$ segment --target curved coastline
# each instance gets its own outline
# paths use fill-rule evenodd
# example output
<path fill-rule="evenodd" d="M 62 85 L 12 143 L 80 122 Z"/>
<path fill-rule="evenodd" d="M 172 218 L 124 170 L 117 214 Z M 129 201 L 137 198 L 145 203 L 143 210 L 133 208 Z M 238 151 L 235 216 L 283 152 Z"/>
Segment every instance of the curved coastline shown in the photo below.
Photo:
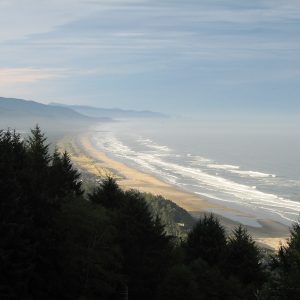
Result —
<path fill-rule="evenodd" d="M 123 189 L 137 189 L 143 192 L 148 192 L 153 194 L 160 195 L 172 201 L 192 214 L 193 216 L 198 217 L 208 212 L 212 212 L 216 213 L 226 228 L 230 230 L 235 226 L 239 224 L 238 218 L 252 218 L 258 222 L 260 226 L 251 226 L 251 222 L 247 227 L 249 231 L 257 242 L 276 250 L 280 244 L 284 244 L 289 233 L 288 227 L 278 222 L 271 220 L 257 220 L 251 215 L 234 208 L 201 196 L 185 191 L 150 174 L 143 172 L 114 159 L 110 157 L 105 153 L 98 149 L 92 142 L 93 130 L 88 131 L 77 135 L 73 141 L 83 156 L 89 157 L 92 161 L 97 163 L 97 167 L 86 170 L 97 176 L 101 175 L 99 170 L 109 170 L 114 174 L 118 175 L 118 182 Z M 81 167 L 86 168 L 80 161 L 76 161 Z M 231 215 L 238 216 L 235 218 L 227 217 Z"/>

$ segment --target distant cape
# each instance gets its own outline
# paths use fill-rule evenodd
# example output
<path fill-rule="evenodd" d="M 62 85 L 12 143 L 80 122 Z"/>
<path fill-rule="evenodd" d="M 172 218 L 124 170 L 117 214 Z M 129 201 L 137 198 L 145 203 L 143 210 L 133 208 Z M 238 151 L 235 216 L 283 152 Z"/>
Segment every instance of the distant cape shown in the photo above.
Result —
<path fill-rule="evenodd" d="M 82 125 L 89 124 L 95 122 L 108 121 L 111 119 L 103 118 L 90 117 L 79 113 L 67 107 L 47 105 L 33 101 L 11 98 L 0 97 L 0 124 L 1 128 L 30 128 L 37 124 L 38 124 L 45 129 L 52 128 L 56 130 L 70 128 L 75 125 L 78 127 Z"/>
<path fill-rule="evenodd" d="M 161 113 L 145 110 L 141 111 L 137 110 L 128 110 L 116 108 L 102 108 L 89 106 L 77 105 L 68 105 L 57 103 L 53 102 L 55 103 L 50 103 L 49 105 L 58 107 L 65 107 L 70 108 L 75 111 L 83 115 L 90 117 L 96 117 L 119 118 L 166 118 L 167 116 Z"/>
<path fill-rule="evenodd" d="M 166 118 L 167 116 L 160 113 L 149 111 L 125 110 L 117 108 L 113 108 L 111 109 L 77 105 L 68 105 L 57 103 L 44 104 L 34 101 L 21 99 L 0 97 L 0 129 L 10 128 L 23 129 L 31 128 L 38 123 L 44 130 L 64 131 L 67 130 L 80 130 L 85 126 L 97 122 L 107 122 L 116 119 L 145 118 Z"/>

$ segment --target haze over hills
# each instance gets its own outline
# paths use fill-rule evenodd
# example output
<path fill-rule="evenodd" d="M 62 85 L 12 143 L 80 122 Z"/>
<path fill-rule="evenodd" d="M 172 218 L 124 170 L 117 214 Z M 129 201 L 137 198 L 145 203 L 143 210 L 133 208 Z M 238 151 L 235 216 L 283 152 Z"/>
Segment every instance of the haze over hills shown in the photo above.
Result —
<path fill-rule="evenodd" d="M 161 113 L 146 110 L 142 111 L 132 110 L 127 110 L 116 108 L 102 108 L 89 106 L 77 105 L 68 105 L 57 103 L 53 102 L 55 103 L 50 103 L 49 105 L 58 107 L 67 107 L 81 114 L 91 117 L 96 117 L 119 118 L 162 118 L 167 117 L 167 116 Z"/>
<path fill-rule="evenodd" d="M 23 128 L 27 129 L 38 123 L 45 129 L 56 129 L 54 130 L 64 129 L 66 126 L 71 128 L 72 127 L 67 125 L 76 124 L 79 126 L 98 121 L 106 121 L 108 118 L 94 118 L 83 115 L 67 107 L 62 107 L 46 105 L 38 102 L 12 98 L 6 98 L 0 97 L 0 124 L 2 128 L 8 127 Z"/>
<path fill-rule="evenodd" d="M 62 117 L 67 118 L 71 118 L 88 119 L 87 117 L 80 114 L 66 107 L 62 107 L 52 106 L 47 105 L 33 101 L 18 99 L 10 98 L 6 98 L 0 97 L 0 112 L 1 114 L 5 113 L 5 116 L 9 117 L 11 115 L 13 116 L 17 114 L 20 116 L 41 116 L 47 118 L 58 118 Z"/>
<path fill-rule="evenodd" d="M 64 130 L 67 128 L 73 130 L 81 129 L 79 127 L 96 122 L 112 121 L 112 119 L 141 118 L 157 118 L 166 117 L 162 114 L 149 111 L 124 110 L 116 108 L 112 109 L 96 108 L 88 106 L 72 105 L 67 105 L 56 103 L 44 104 L 34 101 L 20 99 L 0 97 L 0 126 L 4 128 L 8 127 L 20 129 L 27 129 L 38 123 L 42 127 L 46 130 Z"/>

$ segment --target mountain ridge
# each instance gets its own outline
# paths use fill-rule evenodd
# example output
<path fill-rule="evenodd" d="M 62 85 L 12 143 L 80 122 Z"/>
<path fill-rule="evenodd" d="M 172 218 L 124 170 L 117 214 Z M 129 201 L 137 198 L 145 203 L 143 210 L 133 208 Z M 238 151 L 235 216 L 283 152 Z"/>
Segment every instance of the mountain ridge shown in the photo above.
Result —
<path fill-rule="evenodd" d="M 34 101 L 15 98 L 10 98 L 0 97 L 0 125 L 3 127 L 9 127 L 24 128 L 31 127 L 35 124 L 39 124 L 46 129 L 52 128 L 61 130 L 68 129 L 74 130 L 74 128 L 78 129 L 82 126 L 97 122 L 106 121 L 111 121 L 111 119 L 105 118 L 90 117 L 79 113 L 67 107 L 52 106 Z"/>
<path fill-rule="evenodd" d="M 165 118 L 168 116 L 166 115 L 158 112 L 154 112 L 149 110 L 130 110 L 118 108 L 107 108 L 95 107 L 87 105 L 70 105 L 53 102 L 52 102 L 48 104 L 51 106 L 67 107 L 72 109 L 77 112 L 90 117 L 98 117 L 103 116 L 101 117 L 118 118 Z"/>

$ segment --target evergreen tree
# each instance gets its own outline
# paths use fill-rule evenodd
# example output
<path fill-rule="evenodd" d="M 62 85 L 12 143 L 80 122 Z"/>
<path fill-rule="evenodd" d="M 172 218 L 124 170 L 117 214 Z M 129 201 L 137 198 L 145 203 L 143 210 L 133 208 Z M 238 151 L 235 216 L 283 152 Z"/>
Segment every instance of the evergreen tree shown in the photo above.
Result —
<path fill-rule="evenodd" d="M 218 220 L 212 214 L 208 216 L 206 215 L 198 221 L 192 230 L 188 235 L 187 240 L 185 245 L 187 261 L 190 262 L 200 258 L 205 261 L 210 265 L 214 265 L 220 263 L 224 257 L 226 250 L 226 239 L 225 230 Z"/>
<path fill-rule="evenodd" d="M 73 168 L 69 154 L 65 151 L 63 154 L 62 159 L 62 172 L 65 177 L 65 190 L 68 191 L 73 192 L 77 195 L 82 195 L 80 176 L 80 174 L 77 170 Z"/>
<path fill-rule="evenodd" d="M 216 265 L 213 266 L 208 264 L 207 262 L 200 258 L 193 261 L 189 266 L 194 276 L 194 279 L 198 286 L 198 295 L 200 299 L 223 300 L 233 300 L 248 299 L 244 297 L 244 292 L 240 283 L 237 279 L 231 277 L 224 274 L 220 267 Z"/>
<path fill-rule="evenodd" d="M 100 204 L 105 207 L 109 209 L 118 209 L 123 203 L 124 194 L 113 177 L 109 176 L 104 178 L 103 178 L 99 185 L 93 192 L 88 195 L 89 200 L 94 203 L 96 204 Z"/>
<path fill-rule="evenodd" d="M 44 171 L 48 165 L 51 159 L 50 155 L 49 154 L 49 144 L 46 144 L 47 138 L 46 138 L 44 133 L 43 133 L 38 125 L 36 125 L 34 129 L 31 129 L 31 135 L 28 137 L 27 142 L 27 151 L 29 158 L 30 163 L 29 165 L 31 169 L 35 174 Z"/>
<path fill-rule="evenodd" d="M 290 237 L 287 243 L 287 246 L 281 246 L 278 252 L 278 255 L 273 258 L 272 267 L 275 272 L 269 293 L 273 299 L 300 299 L 300 223 L 298 222 L 292 225 L 290 232 Z"/>
<path fill-rule="evenodd" d="M 260 286 L 263 273 L 259 261 L 258 250 L 249 234 L 241 227 L 235 229 L 232 237 L 227 241 L 224 229 L 213 215 L 202 217 L 188 235 L 186 242 L 181 246 L 172 242 L 159 218 L 155 216 L 157 209 L 150 211 L 143 194 L 133 190 L 124 192 L 113 178 L 105 178 L 95 190 L 86 200 L 82 195 L 80 178 L 67 153 L 61 155 L 57 150 L 50 156 L 46 138 L 37 125 L 27 140 L 23 142 L 20 136 L 13 131 L 0 131 L 0 299 L 123 299 L 127 296 L 131 299 L 243 299 L 256 299 L 259 294 L 255 292 Z M 274 260 L 273 280 L 266 294 L 266 299 L 300 299 L 299 285 L 300 269 L 300 226 L 298 222 L 293 226 L 287 247 L 282 247 Z M 171 206 L 166 209 L 172 213 Z"/>
<path fill-rule="evenodd" d="M 29 238 L 28 233 L 33 231 L 32 216 L 30 211 L 24 200 L 22 179 L 24 175 L 25 163 L 26 158 L 24 145 L 19 135 L 12 131 L 9 130 L 5 131 L 0 131 L 0 225 L 0 299 L 19 299 L 22 297 L 26 298 L 28 295 L 28 283 L 32 272 L 33 264 L 33 258 L 35 250 L 35 246 Z"/>
<path fill-rule="evenodd" d="M 121 208 L 118 218 L 118 227 L 120 244 L 124 258 L 124 271 L 127 276 L 128 291 L 130 299 L 153 299 L 157 291 L 159 284 L 164 276 L 166 271 L 170 265 L 172 258 L 172 246 L 170 243 L 170 238 L 165 235 L 164 229 L 158 218 L 153 218 L 141 193 L 133 190 L 125 192 L 124 204 Z"/>
<path fill-rule="evenodd" d="M 261 258 L 259 250 L 245 228 L 244 229 L 241 225 L 233 230 L 233 235 L 229 239 L 227 247 L 226 268 L 227 273 L 234 276 L 239 279 L 244 286 L 245 291 L 249 298 L 252 299 L 264 282 L 265 276 L 260 260 Z"/>
<path fill-rule="evenodd" d="M 56 263 L 57 259 L 58 242 L 61 234 L 53 228 L 55 219 L 62 201 L 52 190 L 50 166 L 51 162 L 51 157 L 49 153 L 49 144 L 47 144 L 47 139 L 44 135 L 38 125 L 32 131 L 26 142 L 26 174 L 23 180 L 24 184 L 23 197 L 23 202 L 27 205 L 32 217 L 33 229 L 28 234 L 30 240 L 35 246 L 34 261 L 34 265 L 28 286 L 29 292 L 34 298 L 53 299 L 52 292 L 58 288 L 59 284 L 59 280 L 53 280 L 53 278 L 59 278 L 58 264 Z"/>
<path fill-rule="evenodd" d="M 56 231 L 61 232 L 60 246 L 58 250 L 57 263 L 59 266 L 59 278 L 60 284 L 56 290 L 54 299 L 120 299 L 120 293 L 124 280 L 122 273 L 122 255 L 117 240 L 117 231 L 110 212 L 106 210 L 100 205 L 96 206 L 83 199 L 75 198 L 73 201 L 65 202 L 62 207 L 55 224 Z"/>
<path fill-rule="evenodd" d="M 24 192 L 27 196 L 29 204 L 34 214 L 34 222 L 38 223 L 42 227 L 46 227 L 47 221 L 51 215 L 53 206 L 51 202 L 54 200 L 50 197 L 49 188 L 49 165 L 51 158 L 49 154 L 49 144 L 46 143 L 47 139 L 40 129 L 38 125 L 33 129 L 31 129 L 31 133 L 26 140 L 26 174 L 24 177 Z"/>
<path fill-rule="evenodd" d="M 175 300 L 196 300 L 205 299 L 201 295 L 193 273 L 187 266 L 183 265 L 176 265 L 170 269 L 166 276 L 162 282 L 160 287 L 157 299 L 160 300 L 170 299 Z"/>
<path fill-rule="evenodd" d="M 52 158 L 52 164 L 50 170 L 50 189 L 52 196 L 57 197 L 65 197 L 65 196 L 73 193 L 76 195 L 82 195 L 80 175 L 78 171 L 74 169 L 69 156 L 67 152 L 64 152 L 62 157 L 56 148 Z"/>

